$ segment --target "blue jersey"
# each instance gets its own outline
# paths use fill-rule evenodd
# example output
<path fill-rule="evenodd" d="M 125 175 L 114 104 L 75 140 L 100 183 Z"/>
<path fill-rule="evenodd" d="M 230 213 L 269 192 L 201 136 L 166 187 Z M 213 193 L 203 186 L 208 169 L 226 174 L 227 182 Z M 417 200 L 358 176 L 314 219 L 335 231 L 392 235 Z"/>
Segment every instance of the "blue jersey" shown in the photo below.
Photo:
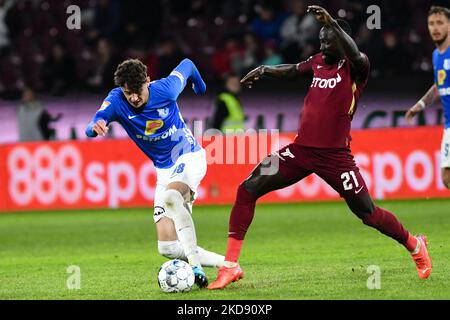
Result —
<path fill-rule="evenodd" d="M 436 86 L 438 87 L 440 98 L 444 108 L 445 124 L 446 129 L 450 128 L 450 46 L 445 52 L 441 53 L 436 49 L 433 53 L 433 61 L 435 80 Z"/>
<path fill-rule="evenodd" d="M 206 92 L 206 86 L 194 64 L 189 59 L 185 59 L 176 67 L 168 77 L 149 83 L 149 100 L 147 104 L 139 108 L 132 107 L 126 99 L 121 88 L 115 88 L 110 92 L 86 129 L 86 135 L 93 138 L 97 135 L 92 128 L 98 120 L 102 119 L 108 124 L 115 121 L 121 124 L 131 138 L 137 145 L 154 163 L 156 168 L 167 168 L 172 167 L 180 155 L 201 150 L 200 146 L 186 125 L 181 115 L 176 100 L 185 87 L 188 79 L 194 83 L 194 92 L 198 94 Z"/>

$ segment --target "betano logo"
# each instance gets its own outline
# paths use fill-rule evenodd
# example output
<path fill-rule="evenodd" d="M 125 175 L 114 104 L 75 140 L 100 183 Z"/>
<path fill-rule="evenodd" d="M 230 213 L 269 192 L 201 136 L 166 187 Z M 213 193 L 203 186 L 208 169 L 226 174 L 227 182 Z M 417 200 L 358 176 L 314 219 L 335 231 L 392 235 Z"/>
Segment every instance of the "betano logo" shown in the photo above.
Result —
<path fill-rule="evenodd" d="M 336 78 L 328 79 L 324 79 L 316 77 L 314 77 L 311 86 L 313 88 L 318 87 L 322 89 L 329 88 L 333 89 L 334 88 L 335 88 L 338 82 L 339 84 L 342 80 L 341 76 L 338 73 Z"/>
<path fill-rule="evenodd" d="M 151 135 L 155 133 L 156 131 L 164 126 L 164 121 L 160 120 L 150 120 L 146 122 L 145 136 L 146 135 Z"/>

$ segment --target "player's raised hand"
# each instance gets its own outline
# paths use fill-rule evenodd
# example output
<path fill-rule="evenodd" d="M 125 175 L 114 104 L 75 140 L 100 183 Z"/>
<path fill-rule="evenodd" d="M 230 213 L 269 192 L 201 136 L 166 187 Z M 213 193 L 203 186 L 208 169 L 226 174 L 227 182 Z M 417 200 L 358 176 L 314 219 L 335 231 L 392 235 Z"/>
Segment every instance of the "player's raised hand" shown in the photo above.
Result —
<path fill-rule="evenodd" d="M 318 21 L 326 25 L 327 25 L 331 24 L 334 20 L 330 14 L 323 8 L 319 6 L 315 5 L 310 5 L 312 6 L 308 6 L 308 8 L 307 12 L 311 12 L 315 17 Z"/>
<path fill-rule="evenodd" d="M 413 118 L 414 118 L 416 114 L 420 113 L 423 109 L 423 107 L 418 103 L 415 104 L 415 105 L 408 110 L 405 116 L 406 120 L 408 124 L 413 124 Z"/>
<path fill-rule="evenodd" d="M 93 131 L 97 133 L 97 134 L 101 136 L 105 136 L 108 132 L 109 128 L 107 126 L 105 121 L 104 120 L 100 120 L 96 122 L 92 129 L 93 129 Z"/>
<path fill-rule="evenodd" d="M 259 66 L 248 73 L 245 77 L 241 79 L 240 83 L 250 88 L 253 86 L 254 82 L 259 80 L 264 73 L 264 66 Z"/>

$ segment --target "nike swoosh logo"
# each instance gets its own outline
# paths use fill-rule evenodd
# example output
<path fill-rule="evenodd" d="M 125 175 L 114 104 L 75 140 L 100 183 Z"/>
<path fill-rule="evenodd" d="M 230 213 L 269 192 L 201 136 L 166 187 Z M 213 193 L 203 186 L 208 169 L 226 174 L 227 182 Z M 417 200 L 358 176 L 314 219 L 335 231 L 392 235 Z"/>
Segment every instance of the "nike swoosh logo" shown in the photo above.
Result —
<path fill-rule="evenodd" d="M 320 65 L 319 65 L 318 64 L 317 69 L 320 69 L 324 67 Z"/>
<path fill-rule="evenodd" d="M 359 188 L 361 189 L 355 191 L 355 194 L 359 194 L 362 190 L 364 187 Z"/>
<path fill-rule="evenodd" d="M 426 272 L 431 268 L 427 268 L 421 271 L 423 272 L 421 273 L 426 274 Z"/>
<path fill-rule="evenodd" d="M 139 115 L 130 116 L 129 114 L 128 119 L 132 120 L 130 119 L 132 119 L 138 116 Z"/>

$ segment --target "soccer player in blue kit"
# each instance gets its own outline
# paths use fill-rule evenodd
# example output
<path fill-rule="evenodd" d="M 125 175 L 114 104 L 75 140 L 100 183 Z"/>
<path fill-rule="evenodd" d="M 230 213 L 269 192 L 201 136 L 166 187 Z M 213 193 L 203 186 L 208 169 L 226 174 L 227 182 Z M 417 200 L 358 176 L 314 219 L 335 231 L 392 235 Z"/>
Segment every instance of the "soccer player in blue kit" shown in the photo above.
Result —
<path fill-rule="evenodd" d="M 407 111 L 406 118 L 410 124 L 414 116 L 418 113 L 425 109 L 426 105 L 430 105 L 440 97 L 440 99 L 444 108 L 445 126 L 441 147 L 441 159 L 440 161 L 442 181 L 446 188 L 450 190 L 450 9 L 444 7 L 434 6 L 430 9 L 428 16 L 428 27 L 430 35 L 437 48 L 433 52 L 432 58 L 434 69 L 435 82 L 425 95 L 411 108 Z"/>
<path fill-rule="evenodd" d="M 147 74 L 147 67 L 138 59 L 129 59 L 120 64 L 114 74 L 114 80 L 117 87 L 110 92 L 86 129 L 86 133 L 88 137 L 105 136 L 108 131 L 108 125 L 114 121 L 120 123 L 134 142 L 153 162 L 156 168 L 157 178 L 154 203 L 154 218 L 158 239 L 158 252 L 169 259 L 186 259 L 193 268 L 197 285 L 201 288 L 206 287 L 209 282 L 201 266 L 219 267 L 223 265 L 224 257 L 197 246 L 195 228 L 191 215 L 193 202 L 197 195 L 197 189 L 206 172 L 207 167 L 205 152 L 187 128 L 176 101 L 190 79 L 192 88 L 197 95 L 206 92 L 206 86 L 198 70 L 191 60 L 185 59 L 165 78 L 151 82 Z"/>

